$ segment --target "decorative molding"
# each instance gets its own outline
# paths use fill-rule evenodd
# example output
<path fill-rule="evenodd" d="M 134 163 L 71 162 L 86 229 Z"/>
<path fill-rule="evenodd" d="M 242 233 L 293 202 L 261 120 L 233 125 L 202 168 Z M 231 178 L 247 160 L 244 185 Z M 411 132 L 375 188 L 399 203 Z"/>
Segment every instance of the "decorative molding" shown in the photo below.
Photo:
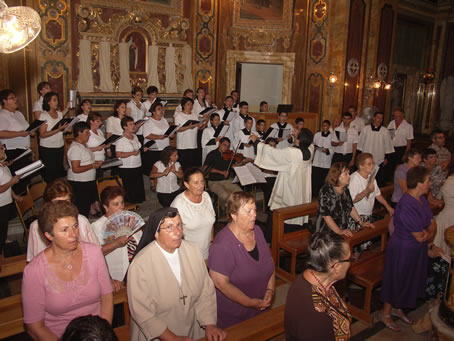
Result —
<path fill-rule="evenodd" d="M 283 53 L 267 52 L 245 51 L 227 50 L 226 60 L 227 66 L 227 80 L 226 89 L 234 89 L 236 80 L 236 67 L 238 62 L 258 63 L 265 64 L 279 64 L 283 65 L 282 104 L 288 104 L 292 103 L 291 95 L 295 64 L 295 53 Z"/>
<path fill-rule="evenodd" d="M 168 0 L 168 4 L 161 3 L 163 1 L 143 0 L 130 0 L 126 1 L 116 0 L 81 0 L 82 5 L 92 7 L 100 7 L 112 9 L 123 10 L 128 12 L 132 12 L 139 11 L 137 12 L 152 11 L 156 14 L 162 14 L 176 16 L 183 16 L 183 0 Z"/>
<path fill-rule="evenodd" d="M 312 4 L 311 21 L 311 30 L 309 46 L 309 53 L 310 59 L 314 64 L 318 64 L 323 61 L 326 56 L 327 51 L 328 27 L 328 0 L 313 0 Z"/>

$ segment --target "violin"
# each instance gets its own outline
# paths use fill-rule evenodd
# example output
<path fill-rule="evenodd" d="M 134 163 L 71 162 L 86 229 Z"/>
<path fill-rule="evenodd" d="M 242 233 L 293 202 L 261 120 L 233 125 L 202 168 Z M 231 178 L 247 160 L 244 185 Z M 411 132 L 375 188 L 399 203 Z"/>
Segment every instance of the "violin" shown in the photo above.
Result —
<path fill-rule="evenodd" d="M 225 152 L 224 152 L 222 156 L 224 160 L 228 161 L 232 161 L 232 159 L 235 163 L 239 163 L 241 162 L 245 159 L 244 155 L 240 153 L 236 153 L 230 150 L 229 150 Z"/>

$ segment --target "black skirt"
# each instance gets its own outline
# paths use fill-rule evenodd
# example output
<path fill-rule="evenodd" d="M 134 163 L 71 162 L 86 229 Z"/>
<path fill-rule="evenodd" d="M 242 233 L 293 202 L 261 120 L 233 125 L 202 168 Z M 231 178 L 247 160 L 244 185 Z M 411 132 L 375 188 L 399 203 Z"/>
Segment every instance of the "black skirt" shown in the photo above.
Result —
<path fill-rule="evenodd" d="M 141 156 L 142 158 L 143 175 L 149 176 L 153 166 L 156 162 L 160 160 L 161 151 L 149 151 L 145 152 L 142 152 Z"/>
<path fill-rule="evenodd" d="M 74 202 L 78 209 L 80 214 L 89 217 L 90 207 L 94 202 L 98 201 L 98 194 L 97 190 L 96 181 L 89 181 L 85 182 L 79 181 L 69 181 L 73 191 L 74 198 Z"/>
<path fill-rule="evenodd" d="M 135 168 L 119 168 L 119 174 L 123 181 L 123 186 L 125 191 L 126 197 L 126 201 L 130 203 L 142 203 L 145 199 L 145 193 L 143 177 L 142 172 L 142 166 Z"/>

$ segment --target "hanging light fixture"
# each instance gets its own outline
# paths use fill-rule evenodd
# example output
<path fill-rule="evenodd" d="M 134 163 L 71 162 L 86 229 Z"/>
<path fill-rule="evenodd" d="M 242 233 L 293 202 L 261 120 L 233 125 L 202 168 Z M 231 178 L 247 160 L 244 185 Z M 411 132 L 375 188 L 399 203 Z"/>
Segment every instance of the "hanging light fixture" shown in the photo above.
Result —
<path fill-rule="evenodd" d="M 33 41 L 38 35 L 41 29 L 41 19 L 38 13 L 33 8 L 22 6 L 8 7 L 4 0 L 0 0 L 0 53 L 13 53 L 23 48 Z"/>

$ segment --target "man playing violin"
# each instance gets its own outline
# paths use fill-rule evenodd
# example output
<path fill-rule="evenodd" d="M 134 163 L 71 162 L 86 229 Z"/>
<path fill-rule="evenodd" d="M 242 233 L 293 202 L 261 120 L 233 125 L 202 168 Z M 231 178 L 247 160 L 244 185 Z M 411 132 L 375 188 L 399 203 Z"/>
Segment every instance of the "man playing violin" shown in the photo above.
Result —
<path fill-rule="evenodd" d="M 229 174 L 231 167 L 243 164 L 243 160 L 239 160 L 231 151 L 229 154 L 230 144 L 230 138 L 224 137 L 220 139 L 218 148 L 207 154 L 203 168 L 204 173 L 208 173 L 208 184 L 209 188 L 212 192 L 216 193 L 219 199 L 221 209 L 224 211 L 227 200 L 230 194 L 237 191 L 241 191 L 241 187 L 236 184 L 233 184 L 231 179 L 229 179 Z"/>

